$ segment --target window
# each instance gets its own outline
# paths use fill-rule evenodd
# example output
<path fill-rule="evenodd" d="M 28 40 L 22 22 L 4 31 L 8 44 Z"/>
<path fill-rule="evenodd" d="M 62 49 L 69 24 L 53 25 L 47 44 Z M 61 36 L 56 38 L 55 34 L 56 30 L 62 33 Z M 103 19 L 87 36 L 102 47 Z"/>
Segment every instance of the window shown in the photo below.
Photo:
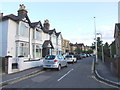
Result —
<path fill-rule="evenodd" d="M 50 60 L 56 59 L 55 58 L 55 56 L 53 55 L 49 55 L 51 56 L 46 56 L 45 59 Z"/>
<path fill-rule="evenodd" d="M 21 22 L 20 29 L 20 35 L 25 37 L 29 37 L 29 27 L 27 23 Z"/>
<path fill-rule="evenodd" d="M 19 50 L 19 55 L 21 55 L 25 57 L 27 57 L 29 53 L 29 44 L 25 42 L 21 42 L 23 43 L 20 43 Z"/>
<path fill-rule="evenodd" d="M 41 38 L 41 33 L 40 32 L 36 30 L 36 38 L 37 40 L 41 40 L 42 36 Z"/>

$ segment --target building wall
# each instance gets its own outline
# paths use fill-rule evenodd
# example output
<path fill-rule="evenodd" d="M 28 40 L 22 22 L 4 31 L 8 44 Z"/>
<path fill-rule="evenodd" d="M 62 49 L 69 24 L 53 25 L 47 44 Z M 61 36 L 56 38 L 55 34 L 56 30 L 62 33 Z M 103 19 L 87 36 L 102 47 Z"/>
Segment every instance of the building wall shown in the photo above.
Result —
<path fill-rule="evenodd" d="M 120 30 L 116 30 L 115 35 L 115 39 L 116 49 L 116 53 L 117 57 L 120 57 L 120 34 L 118 34 L 119 32 L 118 31 Z M 118 27 L 115 28 L 118 29 Z"/>
<path fill-rule="evenodd" d="M 70 49 L 69 40 L 67 40 L 63 39 L 62 42 L 63 43 L 62 46 L 63 52 L 61 53 L 66 54 L 70 52 Z"/>
<path fill-rule="evenodd" d="M 9 24 L 8 20 L 6 20 L 1 22 L 0 23 L 2 31 L 1 29 L 0 31 L 0 35 L 1 35 L 0 39 L 0 43 L 1 47 L 0 45 L 0 51 L 2 51 L 0 54 L 0 56 L 4 56 L 3 57 L 7 55 L 7 48 L 8 34 L 8 22 Z"/>
<path fill-rule="evenodd" d="M 15 44 L 16 31 L 18 28 L 18 24 L 14 21 L 10 19 L 9 18 L 8 27 L 8 39 L 7 44 L 8 42 L 7 49 L 7 55 L 10 55 L 14 57 L 12 58 L 16 57 L 16 42 Z"/>
<path fill-rule="evenodd" d="M 118 21 L 120 24 L 120 0 L 118 3 Z"/>
<path fill-rule="evenodd" d="M 116 53 L 119 58 L 120 56 L 120 37 L 119 35 L 116 39 Z"/>
<path fill-rule="evenodd" d="M 2 22 L 0 22 L 1 23 L 3 28 L 2 27 L 2 32 L 0 32 L 0 33 L 2 36 L 0 40 L 1 40 L 0 42 L 2 45 L 2 47 L 0 47 L 1 52 L 1 56 L 4 56 L 2 57 L 9 55 L 13 56 L 13 58 L 19 56 L 23 54 L 20 53 L 22 49 L 20 48 L 22 47 L 21 44 L 26 43 L 27 43 L 27 47 L 28 49 L 25 51 L 27 51 L 26 55 L 24 55 L 22 56 L 28 57 L 29 53 L 29 30 L 30 30 L 30 57 L 33 58 L 33 53 L 34 55 L 33 49 L 37 50 L 36 49 L 36 46 L 39 45 L 41 49 L 42 52 L 42 46 L 45 40 L 50 40 L 50 35 L 46 33 L 45 34 L 42 30 L 40 31 L 41 37 L 42 38 L 37 39 L 36 36 L 36 32 L 37 34 L 36 27 L 33 31 L 33 28 L 30 28 L 29 24 L 22 21 L 19 21 L 18 23 L 10 19 Z M 53 51 L 52 49 L 53 54 L 62 54 L 62 37 L 60 34 L 58 38 L 57 37 L 54 32 L 54 34 L 51 35 L 51 40 L 54 47 Z M 35 33 L 33 32 L 34 30 L 35 32 Z M 40 56 L 39 58 L 41 58 Z M 33 37 L 34 36 L 36 37 Z M 24 51 L 24 48 L 23 49 Z"/>
<path fill-rule="evenodd" d="M 57 54 L 62 54 L 62 36 L 61 33 L 57 39 L 57 43 L 56 41 L 57 45 Z"/>

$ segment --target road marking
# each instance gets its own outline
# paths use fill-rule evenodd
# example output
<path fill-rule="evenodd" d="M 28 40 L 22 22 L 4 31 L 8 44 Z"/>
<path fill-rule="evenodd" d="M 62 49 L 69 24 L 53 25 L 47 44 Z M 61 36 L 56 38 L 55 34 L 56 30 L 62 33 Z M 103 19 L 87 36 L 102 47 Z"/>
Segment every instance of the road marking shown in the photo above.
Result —
<path fill-rule="evenodd" d="M 112 84 L 109 84 L 97 79 L 95 76 L 92 76 L 92 78 L 101 83 L 107 85 L 115 88 L 119 88 L 119 87 L 111 85 Z"/>
<path fill-rule="evenodd" d="M 92 72 L 90 73 L 94 73 L 94 60 L 93 58 L 92 67 L 91 68 Z"/>
<path fill-rule="evenodd" d="M 59 81 L 69 74 L 70 72 L 74 70 L 75 69 L 72 69 L 69 71 L 60 78 L 56 81 Z"/>
<path fill-rule="evenodd" d="M 21 78 L 22 79 L 16 80 L 14 81 L 9 83 L 9 81 L 7 85 L 3 86 L 2 87 L 2 88 L 7 86 L 10 85 L 14 84 L 21 81 L 29 78 L 43 73 L 47 71 L 43 71 L 39 72 L 35 74 Z M 1 87 L 0 86 L 0 88 L 1 88 Z"/>

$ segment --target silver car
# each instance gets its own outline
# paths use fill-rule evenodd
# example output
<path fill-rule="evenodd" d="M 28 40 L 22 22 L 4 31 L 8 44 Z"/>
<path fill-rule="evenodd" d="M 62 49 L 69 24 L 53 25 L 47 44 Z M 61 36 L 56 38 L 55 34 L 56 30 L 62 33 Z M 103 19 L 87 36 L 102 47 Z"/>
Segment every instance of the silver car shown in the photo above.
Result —
<path fill-rule="evenodd" d="M 58 70 L 62 69 L 60 68 L 66 66 L 67 68 L 67 62 L 62 55 L 48 55 L 48 57 L 47 55 L 43 61 L 43 68 L 54 68 Z"/>
<path fill-rule="evenodd" d="M 71 63 L 77 62 L 76 57 L 73 56 L 75 55 L 67 55 L 66 57 L 65 55 L 65 60 L 66 58 L 67 62 L 73 62 Z"/>

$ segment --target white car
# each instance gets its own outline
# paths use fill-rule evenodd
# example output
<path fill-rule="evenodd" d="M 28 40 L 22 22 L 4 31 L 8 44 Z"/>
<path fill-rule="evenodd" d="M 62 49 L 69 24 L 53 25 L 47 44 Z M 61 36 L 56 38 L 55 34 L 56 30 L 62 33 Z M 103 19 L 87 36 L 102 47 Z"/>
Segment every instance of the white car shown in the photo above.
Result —
<path fill-rule="evenodd" d="M 77 62 L 76 56 L 75 58 L 74 55 L 67 55 L 66 57 L 65 55 L 65 60 L 67 60 L 67 62 L 73 62 L 71 63 Z"/>
<path fill-rule="evenodd" d="M 54 68 L 58 70 L 62 69 L 60 68 L 66 66 L 67 68 L 67 62 L 62 55 L 48 55 L 48 57 L 47 55 L 43 61 L 43 66 L 44 70 L 46 68 Z"/>

